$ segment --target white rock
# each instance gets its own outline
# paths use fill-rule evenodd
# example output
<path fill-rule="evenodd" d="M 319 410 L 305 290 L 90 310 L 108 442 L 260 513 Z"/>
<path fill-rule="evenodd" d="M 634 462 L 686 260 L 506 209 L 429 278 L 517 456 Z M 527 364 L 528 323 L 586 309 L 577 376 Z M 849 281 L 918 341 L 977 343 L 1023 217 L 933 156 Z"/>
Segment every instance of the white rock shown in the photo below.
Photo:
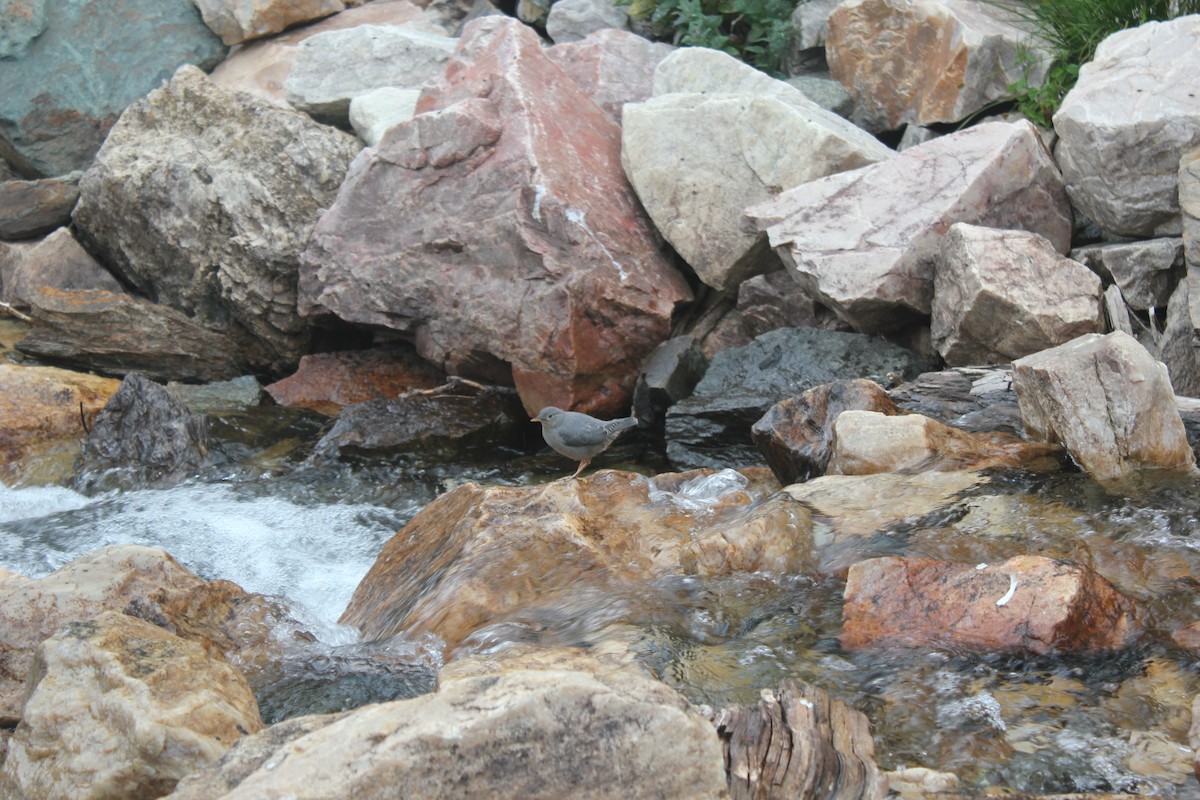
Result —
<path fill-rule="evenodd" d="M 1182 224 L 1189 289 L 1190 315 L 1194 329 L 1200 330 L 1200 147 L 1187 153 L 1181 158 L 1179 170 L 1179 201 L 1182 213 Z"/>
<path fill-rule="evenodd" d="M 809 0 L 798 3 L 791 16 L 791 23 L 797 37 L 797 46 L 802 49 L 806 49 L 825 46 L 829 15 L 843 0 Z"/>
<path fill-rule="evenodd" d="M 552 41 L 557 44 L 578 41 L 597 31 L 607 29 L 624 29 L 628 27 L 629 17 L 624 8 L 617 6 L 613 0 L 557 0 L 550 8 L 546 23 L 546 30 Z"/>
<path fill-rule="evenodd" d="M 386 131 L 394 125 L 412 119 L 420 93 L 420 89 L 404 89 L 392 87 L 381 87 L 356 96 L 350 101 L 349 120 L 354 130 L 364 142 L 370 146 L 376 146 Z"/>
<path fill-rule="evenodd" d="M 1142 311 L 1158 307 L 1165 307 L 1174 283 L 1173 272 L 1183 266 L 1183 241 L 1178 238 L 1161 238 L 1146 241 L 1111 243 L 1085 246 L 1071 251 L 1071 258 L 1110 280 L 1119 288 L 1126 303 L 1132 309 Z"/>
<path fill-rule="evenodd" d="M 1162 22 L 1152 22 L 1111 35 L 1098 46 L 1094 60 L 1081 68 L 1079 79 L 1054 116 L 1054 127 L 1060 139 L 1056 152 L 1073 204 L 1107 232 L 1136 237 L 1180 235 L 1181 223 L 1178 195 L 1178 172 L 1181 155 L 1200 145 L 1200 95 L 1194 78 L 1200 71 L 1200 14 Z"/>

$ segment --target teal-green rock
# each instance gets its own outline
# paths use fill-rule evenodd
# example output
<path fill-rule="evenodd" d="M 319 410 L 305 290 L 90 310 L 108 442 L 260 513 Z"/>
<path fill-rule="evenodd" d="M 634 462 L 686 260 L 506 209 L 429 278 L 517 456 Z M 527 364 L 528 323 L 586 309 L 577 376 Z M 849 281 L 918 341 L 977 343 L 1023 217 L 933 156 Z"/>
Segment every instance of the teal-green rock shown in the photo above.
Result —
<path fill-rule="evenodd" d="M 0 138 L 0 153 L 26 173 L 55 176 L 86 167 L 123 109 L 170 77 L 179 66 L 188 62 L 209 70 L 223 59 L 228 49 L 206 25 L 191 0 L 0 0 L 3 19 L 32 21 L 17 27 L 0 23 Z"/>

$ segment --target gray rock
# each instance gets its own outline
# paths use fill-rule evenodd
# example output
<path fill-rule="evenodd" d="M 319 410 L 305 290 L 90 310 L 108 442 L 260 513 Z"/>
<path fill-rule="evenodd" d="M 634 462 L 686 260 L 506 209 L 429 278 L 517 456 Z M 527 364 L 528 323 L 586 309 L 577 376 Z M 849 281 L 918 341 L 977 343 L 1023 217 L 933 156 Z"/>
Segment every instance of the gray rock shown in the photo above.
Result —
<path fill-rule="evenodd" d="M 830 78 L 813 75 L 801 75 L 788 78 L 786 82 L 801 91 L 809 100 L 841 117 L 849 119 L 853 111 L 854 103 L 853 98 L 840 83 Z"/>
<path fill-rule="evenodd" d="M 227 49 L 204 23 L 192 0 L 88 0 L 50 6 L 41 0 L 3 4 L 3 20 L 29 19 L 17 27 L 24 32 L 0 33 L 0 40 L 7 38 L 10 56 L 0 58 L 0 151 L 27 175 L 57 176 L 87 167 L 122 109 L 170 77 L 180 64 L 194 64 L 209 70 L 223 59 Z M 45 18 L 45 30 L 37 32 L 42 14 Z"/>
<path fill-rule="evenodd" d="M 812 329 L 781 329 L 761 335 L 745 348 L 733 348 L 717 354 L 691 396 L 669 408 L 666 421 L 667 455 L 676 468 L 709 467 L 715 468 L 736 467 L 765 463 L 751 436 L 751 427 L 773 404 L 819 385 L 845 379 L 868 378 L 887 387 L 918 373 L 918 359 L 910 352 L 885 341 L 860 334 Z"/>
<path fill-rule="evenodd" d="M 661 242 L 633 195 L 619 163 L 619 128 L 546 54 L 534 30 L 510 18 L 483 17 L 468 24 L 450 68 L 453 78 L 426 85 L 415 118 L 390 130 L 377 149 L 366 149 L 350 170 L 334 204 L 318 223 L 302 260 L 300 308 L 305 313 L 331 312 L 348 321 L 383 326 L 409 334 L 422 356 L 452 374 L 496 384 L 515 385 L 529 413 L 549 405 L 610 417 L 627 406 L 640 366 L 653 347 L 668 337 L 675 305 L 691 298 L 689 287 L 662 253 Z"/>
<path fill-rule="evenodd" d="M 896 404 L 906 411 L 918 413 L 964 430 L 979 432 L 999 432 L 1020 435 L 1023 429 L 1017 398 L 1012 386 L 1012 369 L 1008 366 L 950 368 L 935 372 L 922 373 L 914 380 L 894 388 L 889 393 Z"/>
<path fill-rule="evenodd" d="M 40 290 L 31 297 L 30 314 L 33 321 L 29 333 L 16 345 L 19 351 L 43 360 L 117 376 L 137 371 L 155 380 L 206 381 L 228 379 L 245 373 L 249 368 L 240 349 L 228 338 L 207 328 L 182 312 L 119 292 L 100 290 Z"/>
<path fill-rule="evenodd" d="M 1196 332 L 1189 313 L 1191 285 L 1182 274 L 1167 304 L 1166 313 L 1166 323 L 1161 335 L 1157 337 L 1156 348 L 1152 351 L 1167 368 L 1174 393 L 1181 396 L 1200 397 L 1200 361 L 1196 344 Z"/>
<path fill-rule="evenodd" d="M 343 11 L 347 5 L 343 0 L 194 0 L 205 22 L 229 46 L 282 31 L 296 25 Z"/>
<path fill-rule="evenodd" d="M 579 41 L 595 32 L 606 29 L 627 29 L 630 18 L 624 7 L 619 6 L 612 0 L 556 0 L 551 7 L 546 22 L 546 30 L 552 41 L 557 44 Z"/>
<path fill-rule="evenodd" d="M 942 239 L 935 273 L 931 329 L 933 344 L 950 367 L 1002 363 L 1064 343 L 1086 333 L 1104 333 L 1101 279 L 1081 264 L 1058 254 L 1048 240 L 1038 234 L 955 223 Z"/>
<path fill-rule="evenodd" d="M 103 491 L 116 488 L 174 485 L 194 473 L 204 464 L 208 451 L 205 421 L 170 396 L 163 386 L 132 372 L 122 380 L 120 387 L 98 416 L 84 444 L 75 479 L 76 488 L 86 491 Z"/>
<path fill-rule="evenodd" d="M 778 260 L 761 233 L 743 224 L 741 213 L 746 207 L 769 200 L 780 192 L 818 178 L 869 164 L 891 155 L 882 145 L 863 147 L 816 119 L 809 108 L 788 101 L 787 95 L 692 93 L 660 94 L 645 102 L 625 105 L 622 128 L 622 165 L 648 214 L 662 233 L 706 285 L 730 293 L 745 279 L 778 268 Z"/>
<path fill-rule="evenodd" d="M 12 180 L 0 183 L 0 240 L 16 240 L 30 238 L 46 234 L 70 222 L 71 212 L 78 197 L 78 185 L 81 173 L 74 172 L 64 176 L 31 181 Z"/>
<path fill-rule="evenodd" d="M 0 59 L 19 59 L 25 56 L 30 46 L 47 29 L 48 17 L 45 0 L 0 0 Z"/>
<path fill-rule="evenodd" d="M 904 128 L 904 132 L 897 146 L 897 150 L 901 152 L 930 141 L 936 138 L 939 134 L 935 131 L 929 128 L 907 123 Z"/>
<path fill-rule="evenodd" d="M 79 290 L 97 289 L 120 293 L 123 289 L 114 277 L 91 257 L 78 243 L 68 228 L 60 228 L 35 245 L 23 250 L 21 259 L 4 277 L 2 297 L 8 302 L 23 307 L 29 307 L 38 292 L 47 288 L 68 292 Z"/>
<path fill-rule="evenodd" d="M 798 3 L 790 18 L 797 40 L 798 48 L 807 49 L 818 47 L 824 48 L 829 16 L 843 0 L 806 0 Z"/>
<path fill-rule="evenodd" d="M 1031 35 L 1020 15 L 1002 5 L 971 0 L 914 0 L 900 4 L 883 0 L 845 0 L 829 15 L 826 34 L 826 52 L 832 76 L 843 84 L 855 99 L 854 121 L 871 131 L 898 130 L 905 122 L 925 126 L 935 123 L 959 122 L 999 100 L 1013 98 L 1012 84 L 1024 79 L 1036 87 L 1044 79 L 1052 59 Z"/>
<path fill-rule="evenodd" d="M 623 669 L 607 675 L 550 667 L 545 669 L 516 668 L 444 682 L 438 692 L 413 699 L 370 705 L 334 718 L 311 717 L 284 723 L 246 740 L 225 761 L 182 780 L 170 800 L 231 800 L 235 798 L 279 796 L 382 798 L 402 784 L 407 795 L 425 798 L 489 797 L 499 799 L 628 798 L 633 786 L 639 796 L 705 798 L 725 797 L 725 779 L 720 745 L 714 727 L 680 695 L 653 678 Z M 245 748 L 256 755 L 243 758 Z"/>
<path fill-rule="evenodd" d="M 1091 245 L 1071 250 L 1071 258 L 1087 266 L 1102 277 L 1118 286 L 1126 304 L 1132 309 L 1142 311 L 1157 307 L 1165 307 L 1175 282 L 1177 273 L 1182 273 L 1184 261 L 1184 240 L 1177 238 L 1164 238 L 1145 241 Z"/>
<path fill-rule="evenodd" d="M 1100 482 L 1118 482 L 1135 477 L 1141 469 L 1194 472 L 1195 462 L 1166 369 L 1132 337 L 1117 331 L 1107 335 L 1089 334 L 1065 344 L 1013 362 L 1014 384 L 1027 433 L 1035 440 L 1061 442 L 1077 463 Z"/>
<path fill-rule="evenodd" d="M 258 406 L 265 390 L 254 375 L 243 375 L 229 380 L 214 381 L 198 385 L 175 382 L 170 382 L 165 387 L 169 395 L 184 405 L 195 414 L 209 414 L 241 411 Z"/>
<path fill-rule="evenodd" d="M 666 412 L 671 405 L 688 397 L 705 372 L 708 362 L 695 339 L 690 336 L 678 336 L 670 339 L 658 346 L 650 356 L 639 377 L 633 393 L 633 414 L 638 420 L 641 427 L 650 429 L 662 435 Z"/>
<path fill-rule="evenodd" d="M 420 94 L 419 89 L 405 89 L 393 87 L 382 87 L 356 95 L 351 99 L 349 109 L 349 121 L 356 134 L 369 146 L 377 146 L 386 131 L 398 124 L 414 117 L 416 104 Z"/>
<path fill-rule="evenodd" d="M 1068 250 L 1071 231 L 1071 214 L 1060 174 L 1031 124 L 986 123 L 939 138 L 875 165 L 809 182 L 745 212 L 762 230 L 805 290 L 861 332 L 895 330 L 922 319 L 931 312 L 934 270 L 941 236 L 954 222 L 1030 231 L 1047 237 L 1061 254 Z"/>
<path fill-rule="evenodd" d="M 1190 301 L 1190 314 L 1193 327 L 1200 331 L 1200 147 L 1185 154 L 1180 160 L 1179 173 L 1179 199 L 1182 215 L 1183 236 Z"/>
<path fill-rule="evenodd" d="M 570 76 L 584 93 L 588 96 L 617 123 L 621 123 L 624 104 L 644 101 L 652 95 L 655 69 L 660 62 L 674 51 L 675 47 L 661 42 L 653 42 L 632 32 L 610 28 L 595 32 L 580 41 L 554 45 L 546 49 L 546 54 Z"/>
<path fill-rule="evenodd" d="M 250 95 L 220 87 L 194 68 L 185 66 L 170 82 L 127 109 L 83 179 L 74 221 L 81 236 L 116 274 L 143 294 L 229 336 L 244 352 L 243 361 L 258 370 L 281 373 L 291 368 L 308 347 L 309 325 L 296 311 L 297 261 L 321 210 L 330 204 L 360 143 L 356 138 L 315 123 L 305 115 L 275 107 Z"/>
<path fill-rule="evenodd" d="M 441 74 L 454 50 L 456 40 L 450 37 L 402 27 L 361 25 L 352 28 L 321 33 L 304 39 L 297 47 L 291 70 L 285 83 L 286 98 L 289 103 L 320 120 L 341 126 L 348 126 L 350 101 L 355 95 L 382 87 L 418 89 L 428 80 Z"/>
<path fill-rule="evenodd" d="M 1108 233 L 1139 237 L 1179 235 L 1181 228 L 1178 176 L 1181 155 L 1200 145 L 1200 97 L 1191 80 L 1200 68 L 1200 15 L 1191 15 L 1164 22 L 1152 22 L 1116 33 L 1101 42 L 1092 61 L 1082 66 L 1078 80 L 1054 116 L 1054 127 L 1060 139 L 1056 152 L 1073 204 Z"/>
<path fill-rule="evenodd" d="M 1104 300 L 1105 314 L 1109 325 L 1109 329 L 1115 331 L 1121 331 L 1132 336 L 1134 333 L 1130 318 L 1130 312 L 1119 287 L 1114 284 L 1107 287 L 1104 292 Z"/>

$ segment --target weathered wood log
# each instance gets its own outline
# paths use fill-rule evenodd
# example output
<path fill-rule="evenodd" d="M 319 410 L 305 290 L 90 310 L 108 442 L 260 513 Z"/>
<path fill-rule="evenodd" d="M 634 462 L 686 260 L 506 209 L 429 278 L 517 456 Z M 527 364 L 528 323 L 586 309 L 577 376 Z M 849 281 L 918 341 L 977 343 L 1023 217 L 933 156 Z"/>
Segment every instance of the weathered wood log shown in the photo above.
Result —
<path fill-rule="evenodd" d="M 776 798 L 827 800 L 881 800 L 886 794 L 886 780 L 875 765 L 873 741 L 866 716 L 817 687 L 785 680 L 776 693 L 765 689 L 757 707 L 736 706 L 722 709 L 714 720 L 723 745 L 731 797 L 735 800 L 765 800 Z"/>

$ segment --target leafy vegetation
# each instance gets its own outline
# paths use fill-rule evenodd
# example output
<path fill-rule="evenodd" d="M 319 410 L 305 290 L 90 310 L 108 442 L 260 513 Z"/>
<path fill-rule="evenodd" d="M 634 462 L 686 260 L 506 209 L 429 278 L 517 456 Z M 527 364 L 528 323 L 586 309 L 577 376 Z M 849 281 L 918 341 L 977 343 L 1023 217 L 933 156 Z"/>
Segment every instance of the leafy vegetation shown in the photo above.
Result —
<path fill-rule="evenodd" d="M 1076 83 L 1081 65 L 1091 60 L 1099 43 L 1112 33 L 1155 20 L 1163 20 L 1185 14 L 1200 13 L 1200 0 L 994 0 L 995 4 L 1011 10 L 1030 24 L 1037 39 L 1052 54 L 1053 62 L 1045 81 L 1038 85 L 1031 85 L 1028 78 L 1030 68 L 1026 68 L 1026 77 L 1009 87 L 1016 96 L 1018 110 L 1036 123 L 1047 127 L 1066 94 Z"/>
<path fill-rule="evenodd" d="M 790 18 L 795 6 L 794 0 L 617 0 L 630 6 L 630 17 L 648 22 L 656 36 L 682 46 L 702 46 L 724 51 L 769 74 L 778 75 L 792 34 Z"/>

